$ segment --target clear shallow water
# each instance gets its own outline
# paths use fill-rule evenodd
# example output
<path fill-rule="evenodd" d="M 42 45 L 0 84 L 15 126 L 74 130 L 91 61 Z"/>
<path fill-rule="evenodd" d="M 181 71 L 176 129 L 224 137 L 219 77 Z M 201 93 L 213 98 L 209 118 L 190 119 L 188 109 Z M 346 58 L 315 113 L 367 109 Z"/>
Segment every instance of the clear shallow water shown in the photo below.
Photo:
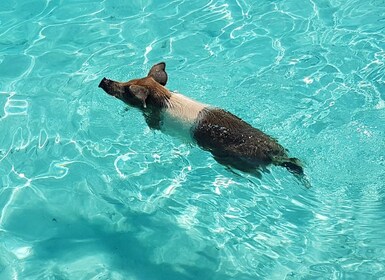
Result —
<path fill-rule="evenodd" d="M 147 1 L 17 1 L 5 0 L 0 11 L 0 151 L 0 279 L 381 279 L 385 277 L 385 168 L 384 130 L 385 112 L 385 1 Z M 234 174 L 215 162 L 208 153 L 170 137 L 149 130 L 140 114 L 102 92 L 97 86 L 103 75 L 118 80 L 144 76 L 153 63 L 166 60 L 169 77 L 169 88 L 204 102 L 225 108 L 277 138 L 296 156 L 305 161 L 313 187 L 309 191 L 297 183 L 287 171 L 273 167 L 260 179 L 244 174 Z"/>

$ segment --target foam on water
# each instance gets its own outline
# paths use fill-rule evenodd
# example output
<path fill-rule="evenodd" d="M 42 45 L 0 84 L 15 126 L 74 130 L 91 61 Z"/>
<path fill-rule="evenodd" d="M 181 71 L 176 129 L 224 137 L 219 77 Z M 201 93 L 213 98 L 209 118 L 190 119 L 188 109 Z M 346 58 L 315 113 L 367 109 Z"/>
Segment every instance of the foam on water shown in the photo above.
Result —
<path fill-rule="evenodd" d="M 385 33 L 383 1 L 253 1 L 249 0 L 165 1 L 111 1 L 5 0 L 0 12 L 0 199 L 0 279 L 344 279 L 378 279 L 385 276 L 385 194 L 384 190 L 385 172 Z M 170 88 L 202 102 L 227 109 L 276 138 L 295 156 L 303 160 L 313 187 L 307 190 L 283 168 L 273 167 L 260 178 L 227 169 L 217 163 L 208 153 L 174 138 L 148 129 L 140 113 L 107 95 L 97 87 L 101 77 L 124 80 L 145 75 L 153 63 L 166 60 Z"/>

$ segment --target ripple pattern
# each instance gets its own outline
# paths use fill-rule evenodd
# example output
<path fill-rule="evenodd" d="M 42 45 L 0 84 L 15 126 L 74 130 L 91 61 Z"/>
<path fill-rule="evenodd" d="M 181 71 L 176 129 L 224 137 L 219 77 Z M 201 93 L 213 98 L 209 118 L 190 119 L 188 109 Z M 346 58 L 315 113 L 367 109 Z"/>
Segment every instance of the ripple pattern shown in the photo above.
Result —
<path fill-rule="evenodd" d="M 385 6 L 382 0 L 357 1 L 313 0 L 306 1 L 204 0 L 141 1 L 47 0 L 6 1 L 2 5 L 0 15 L 0 215 L 0 279 L 381 279 L 385 277 L 385 242 L 383 237 L 385 214 L 385 133 Z M 166 61 L 169 75 L 169 87 L 201 101 L 227 109 L 275 137 L 296 156 L 304 160 L 313 186 L 308 191 L 284 170 L 273 167 L 260 178 L 226 169 L 215 162 L 208 153 L 181 141 L 148 129 L 141 115 L 102 93 L 96 86 L 103 75 L 120 81 L 142 76 L 157 61 Z"/>

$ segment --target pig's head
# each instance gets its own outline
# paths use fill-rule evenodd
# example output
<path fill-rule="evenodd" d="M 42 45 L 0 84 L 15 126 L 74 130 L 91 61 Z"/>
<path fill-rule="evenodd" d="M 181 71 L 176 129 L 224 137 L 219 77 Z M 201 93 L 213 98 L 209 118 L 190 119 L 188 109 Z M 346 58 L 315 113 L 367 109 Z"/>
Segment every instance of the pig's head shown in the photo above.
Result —
<path fill-rule="evenodd" d="M 142 109 L 151 108 L 160 108 L 164 107 L 171 95 L 171 94 L 165 87 L 168 78 L 165 69 L 166 63 L 162 62 L 153 66 L 146 77 L 138 79 L 134 79 L 127 82 L 119 82 L 104 78 L 100 81 L 99 87 L 103 89 L 106 93 L 119 99 L 131 106 Z"/>

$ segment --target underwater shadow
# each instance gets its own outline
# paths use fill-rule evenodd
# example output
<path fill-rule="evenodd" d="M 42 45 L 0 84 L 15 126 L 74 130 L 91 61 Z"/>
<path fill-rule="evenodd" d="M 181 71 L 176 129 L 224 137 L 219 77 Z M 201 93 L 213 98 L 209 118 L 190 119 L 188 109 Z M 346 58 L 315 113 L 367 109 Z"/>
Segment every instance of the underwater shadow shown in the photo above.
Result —
<path fill-rule="evenodd" d="M 138 238 L 135 233 L 140 232 L 141 228 L 149 228 L 164 230 L 165 226 L 169 230 L 174 231 L 178 231 L 185 235 L 184 230 L 172 224 L 161 226 L 155 221 L 150 214 L 127 211 L 126 216 L 133 227 L 131 231 L 120 232 L 109 229 L 101 223 L 94 223 L 86 219 L 68 220 L 64 218 L 53 219 L 52 223 L 56 230 L 55 237 L 36 243 L 34 247 L 34 255 L 41 261 L 46 262 L 50 260 L 54 260 L 58 263 L 65 263 L 72 260 L 74 262 L 89 256 L 102 254 L 107 263 L 102 264 L 110 270 L 118 273 L 125 277 L 137 279 L 234 279 L 231 276 L 218 272 L 221 260 L 218 253 L 214 256 L 198 250 L 194 252 L 186 250 L 186 254 L 195 254 L 199 255 L 199 263 L 210 263 L 213 268 L 201 267 L 197 264 L 188 265 L 184 264 L 157 263 L 151 260 L 156 246 L 146 246 L 146 242 Z M 237 279 L 249 279 L 250 275 L 237 275 Z M 85 266 L 84 271 L 90 273 Z"/>

